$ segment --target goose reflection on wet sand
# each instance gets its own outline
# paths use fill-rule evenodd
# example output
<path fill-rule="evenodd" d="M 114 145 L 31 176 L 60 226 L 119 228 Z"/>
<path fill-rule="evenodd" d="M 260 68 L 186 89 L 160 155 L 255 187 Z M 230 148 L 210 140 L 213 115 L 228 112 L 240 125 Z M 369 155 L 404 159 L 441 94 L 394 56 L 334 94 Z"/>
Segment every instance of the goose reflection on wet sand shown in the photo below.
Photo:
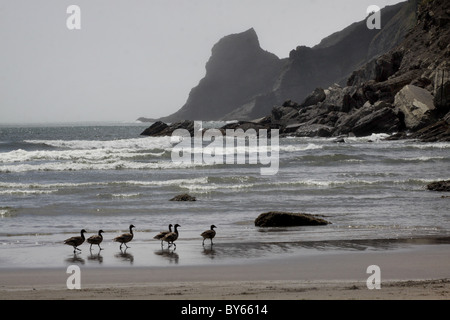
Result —
<path fill-rule="evenodd" d="M 209 257 L 210 259 L 214 259 L 217 253 L 216 250 L 211 247 L 203 247 L 203 249 L 201 253 L 205 256 Z"/>
<path fill-rule="evenodd" d="M 66 262 L 70 264 L 85 264 L 85 259 L 81 258 L 78 253 L 74 253 L 73 256 L 68 257 L 70 258 L 65 259 L 65 263 Z"/>
<path fill-rule="evenodd" d="M 128 251 L 125 249 L 124 251 L 120 250 L 120 253 L 115 254 L 115 257 L 123 261 L 127 261 L 131 263 L 129 264 L 133 264 L 134 260 L 134 256 L 130 253 L 125 252 Z"/>
<path fill-rule="evenodd" d="M 179 264 L 179 255 L 174 250 L 168 249 L 162 249 L 154 252 L 155 254 L 165 258 L 171 263 Z"/>
<path fill-rule="evenodd" d="M 100 250 L 99 252 L 95 254 L 91 252 L 90 251 L 90 255 L 86 258 L 90 261 L 96 261 L 100 264 L 104 263 L 103 262 L 103 257 L 100 253 Z"/>

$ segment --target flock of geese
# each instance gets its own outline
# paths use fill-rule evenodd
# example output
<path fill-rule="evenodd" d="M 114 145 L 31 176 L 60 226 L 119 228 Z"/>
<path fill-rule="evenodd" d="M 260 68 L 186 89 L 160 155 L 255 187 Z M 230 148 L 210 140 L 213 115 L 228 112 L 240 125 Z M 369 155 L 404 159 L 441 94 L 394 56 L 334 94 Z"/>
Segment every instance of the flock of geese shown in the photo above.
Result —
<path fill-rule="evenodd" d="M 104 230 L 99 230 L 97 235 L 93 235 L 86 239 L 84 235 L 86 232 L 85 228 L 80 231 L 81 235 L 72 237 L 65 240 L 64 244 L 72 246 L 74 249 L 74 254 L 82 249 L 77 248 L 86 241 L 90 244 L 90 250 L 92 250 L 92 245 L 98 245 L 100 251 L 104 249 L 99 245 L 102 243 L 103 239 L 102 233 L 104 233 Z M 174 231 L 172 231 L 172 224 L 169 224 L 169 231 L 163 231 L 154 236 L 153 238 L 161 241 L 161 245 L 163 248 L 164 242 L 167 242 L 169 249 L 172 245 L 176 248 L 175 242 L 178 238 L 179 234 L 178 230 L 179 224 L 174 224 Z M 120 249 L 121 251 L 124 244 L 126 248 L 130 248 L 126 244 L 132 240 L 134 236 L 133 231 L 134 225 L 129 225 L 129 233 L 125 233 L 114 238 L 113 241 L 120 243 Z M 217 227 L 215 225 L 211 225 L 209 230 L 204 231 L 201 235 L 203 238 L 202 246 L 206 239 L 210 239 L 212 246 L 213 244 L 212 240 L 215 236 L 217 232 L 213 229 Z"/>

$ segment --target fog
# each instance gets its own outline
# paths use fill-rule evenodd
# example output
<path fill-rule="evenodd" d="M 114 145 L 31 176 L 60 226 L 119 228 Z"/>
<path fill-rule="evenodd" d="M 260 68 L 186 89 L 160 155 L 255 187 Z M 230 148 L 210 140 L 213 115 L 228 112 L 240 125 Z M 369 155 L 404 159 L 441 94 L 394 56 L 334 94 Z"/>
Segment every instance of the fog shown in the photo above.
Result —
<path fill-rule="evenodd" d="M 382 7 L 400 2 L 391 0 L 304 0 L 128 0 L 76 0 L 72 1 L 56 0 L 25 1 L 21 0 L 0 0 L 0 123 L 30 123 L 104 121 L 131 122 L 142 116 L 152 118 L 169 115 L 183 106 L 190 91 L 205 74 L 205 64 L 210 56 L 212 46 L 224 36 L 244 31 L 253 27 L 257 33 L 262 48 L 282 58 L 287 57 L 290 51 L 299 45 L 313 46 L 326 36 L 366 17 L 366 9 L 371 5 Z M 68 7 L 74 4 L 80 8 L 80 29 L 69 30 L 66 23 L 71 14 L 66 12 Z"/>

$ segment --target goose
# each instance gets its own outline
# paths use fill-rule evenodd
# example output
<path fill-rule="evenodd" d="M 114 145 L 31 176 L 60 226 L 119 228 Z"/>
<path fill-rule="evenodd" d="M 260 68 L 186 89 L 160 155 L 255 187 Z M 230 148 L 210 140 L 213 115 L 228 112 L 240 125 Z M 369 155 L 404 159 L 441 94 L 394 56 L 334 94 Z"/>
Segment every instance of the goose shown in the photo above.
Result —
<path fill-rule="evenodd" d="M 210 239 L 211 241 L 211 245 L 213 245 L 213 241 L 212 240 L 215 236 L 216 234 L 216 230 L 215 232 L 214 228 L 218 228 L 214 225 L 211 225 L 209 230 L 204 231 L 201 235 L 203 238 L 202 246 L 204 243 L 205 239 Z"/>
<path fill-rule="evenodd" d="M 121 243 L 120 247 L 120 251 L 122 248 L 122 246 L 124 243 L 127 249 L 128 248 L 129 248 L 126 244 L 132 240 L 134 235 L 132 229 L 136 227 L 134 225 L 130 225 L 129 228 L 130 232 L 129 233 L 125 233 L 115 238 L 114 239 L 115 242 L 119 242 Z"/>
<path fill-rule="evenodd" d="M 76 253 L 76 249 L 77 250 L 81 251 L 82 250 L 76 247 L 80 246 L 85 240 L 84 233 L 86 233 L 86 229 L 82 229 L 80 233 L 81 233 L 81 236 L 76 236 L 69 238 L 64 241 L 64 244 L 66 244 L 74 247 L 74 253 Z"/>
<path fill-rule="evenodd" d="M 171 232 L 165 235 L 162 239 L 162 241 L 168 242 L 169 248 L 172 243 L 175 247 L 176 249 L 176 246 L 174 242 L 177 240 L 179 235 L 178 230 L 177 228 L 181 226 L 179 224 L 175 224 L 174 228 L 174 232 Z"/>
<path fill-rule="evenodd" d="M 103 236 L 100 234 L 105 232 L 103 230 L 99 230 L 98 233 L 98 235 L 94 235 L 88 238 L 87 241 L 87 242 L 91 244 L 90 246 L 90 250 L 92 250 L 92 246 L 93 244 L 97 244 L 100 249 L 100 250 L 104 250 L 100 247 L 100 244 L 103 240 Z"/>
<path fill-rule="evenodd" d="M 161 246 L 163 246 L 163 242 L 162 238 L 166 235 L 172 232 L 172 224 L 169 224 L 169 231 L 163 231 L 158 234 L 154 237 L 154 239 L 161 240 Z"/>

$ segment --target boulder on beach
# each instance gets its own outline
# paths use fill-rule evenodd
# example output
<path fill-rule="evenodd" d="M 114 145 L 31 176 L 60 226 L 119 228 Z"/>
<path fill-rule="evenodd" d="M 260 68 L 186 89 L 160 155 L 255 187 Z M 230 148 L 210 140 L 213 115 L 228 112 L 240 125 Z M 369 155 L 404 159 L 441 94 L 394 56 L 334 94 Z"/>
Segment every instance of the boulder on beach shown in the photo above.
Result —
<path fill-rule="evenodd" d="M 302 213 L 293 213 L 273 211 L 271 212 L 263 213 L 258 216 L 255 220 L 255 226 L 262 227 L 275 227 L 298 226 L 309 226 L 326 225 L 331 223 L 314 215 Z"/>
<path fill-rule="evenodd" d="M 190 194 L 181 194 L 176 196 L 169 200 L 172 201 L 196 201 L 196 198 L 193 196 L 188 195 Z"/>
<path fill-rule="evenodd" d="M 412 85 L 406 85 L 395 97 L 394 105 L 404 114 L 404 121 L 407 129 L 418 130 L 436 121 L 433 113 L 435 109 L 433 102 L 433 97 L 430 92 L 422 88 Z"/>
<path fill-rule="evenodd" d="M 441 181 L 433 182 L 427 185 L 427 189 L 433 191 L 450 192 L 450 180 L 443 180 L 445 181 Z"/>

